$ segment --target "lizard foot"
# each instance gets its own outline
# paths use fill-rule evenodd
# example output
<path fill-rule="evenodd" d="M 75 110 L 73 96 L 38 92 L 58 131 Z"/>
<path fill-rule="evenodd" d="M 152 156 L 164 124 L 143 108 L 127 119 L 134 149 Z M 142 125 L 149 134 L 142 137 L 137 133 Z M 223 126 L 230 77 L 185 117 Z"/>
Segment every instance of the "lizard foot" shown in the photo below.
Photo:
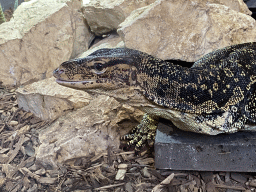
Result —
<path fill-rule="evenodd" d="M 136 153 L 140 152 L 147 144 L 149 147 L 153 147 L 155 138 L 155 135 L 157 127 L 158 122 L 158 118 L 156 118 L 147 114 L 144 114 L 143 118 L 138 126 L 134 127 L 131 132 L 132 133 L 127 134 L 122 137 L 121 136 L 121 140 L 126 141 L 125 145 L 127 146 L 126 148 L 134 150 L 132 149 L 134 149 Z"/>

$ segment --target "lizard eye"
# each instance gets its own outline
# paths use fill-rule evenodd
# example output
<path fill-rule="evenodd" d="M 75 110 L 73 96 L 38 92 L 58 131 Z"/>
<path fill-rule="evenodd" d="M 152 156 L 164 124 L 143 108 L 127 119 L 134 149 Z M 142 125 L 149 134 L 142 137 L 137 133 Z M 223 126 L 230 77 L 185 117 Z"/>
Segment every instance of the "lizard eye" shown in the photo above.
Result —
<path fill-rule="evenodd" d="M 108 69 L 105 67 L 104 66 L 102 63 L 94 63 L 93 67 L 92 72 L 98 74 L 102 74 Z"/>
<path fill-rule="evenodd" d="M 94 65 L 94 69 L 98 71 L 102 71 L 103 69 L 103 65 L 100 63 L 95 63 Z"/>

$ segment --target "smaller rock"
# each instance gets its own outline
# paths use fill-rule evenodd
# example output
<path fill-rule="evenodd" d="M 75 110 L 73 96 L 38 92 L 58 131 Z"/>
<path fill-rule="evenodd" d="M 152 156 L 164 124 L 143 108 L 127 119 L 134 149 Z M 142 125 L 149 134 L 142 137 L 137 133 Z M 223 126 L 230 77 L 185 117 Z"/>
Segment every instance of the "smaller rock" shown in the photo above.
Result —
<path fill-rule="evenodd" d="M 121 164 L 117 167 L 120 169 L 127 169 L 128 165 L 126 164 Z"/>
<path fill-rule="evenodd" d="M 14 126 L 18 125 L 18 121 L 10 121 L 9 125 Z"/>
<path fill-rule="evenodd" d="M 31 189 L 30 187 L 27 191 L 28 192 L 34 192 L 38 191 L 37 184 L 34 184 Z"/>
<path fill-rule="evenodd" d="M 125 185 L 125 191 L 129 192 L 133 192 L 134 190 L 132 186 L 131 182 L 127 182 Z"/>
<path fill-rule="evenodd" d="M 44 177 L 40 177 L 38 180 L 39 183 L 46 184 L 53 184 L 59 179 L 57 178 Z"/>
<path fill-rule="evenodd" d="M 118 167 L 119 171 L 118 169 L 115 179 L 116 180 L 124 180 L 127 169 L 127 164 L 120 164 Z"/>
<path fill-rule="evenodd" d="M 140 171 L 142 171 L 142 175 L 145 177 L 149 178 L 151 175 L 149 172 L 147 167 L 145 167 Z"/>
<path fill-rule="evenodd" d="M 43 168 L 41 169 L 40 169 L 34 172 L 34 173 L 38 175 L 42 175 L 46 173 L 45 169 Z"/>
<path fill-rule="evenodd" d="M 252 180 L 246 183 L 246 185 L 248 185 L 252 187 L 256 187 L 256 179 Z"/>
<path fill-rule="evenodd" d="M 242 183 L 248 182 L 247 181 L 247 177 L 246 177 L 243 175 L 239 173 L 232 172 L 231 174 L 231 178 L 236 181 Z"/>
<path fill-rule="evenodd" d="M 26 154 L 31 157 L 35 155 L 35 149 L 31 146 L 33 145 L 26 145 L 25 148 L 25 154 Z"/>
<path fill-rule="evenodd" d="M 17 135 L 19 135 L 27 133 L 30 129 L 31 128 L 30 125 L 26 125 L 24 126 L 18 130 L 17 131 Z"/>

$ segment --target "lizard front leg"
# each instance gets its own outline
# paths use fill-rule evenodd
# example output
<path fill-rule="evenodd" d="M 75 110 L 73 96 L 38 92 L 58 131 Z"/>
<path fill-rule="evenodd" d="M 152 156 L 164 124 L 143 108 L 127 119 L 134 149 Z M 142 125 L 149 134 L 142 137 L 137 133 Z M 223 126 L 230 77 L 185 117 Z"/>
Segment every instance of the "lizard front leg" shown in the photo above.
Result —
<path fill-rule="evenodd" d="M 125 144 L 129 147 L 128 148 L 134 147 L 135 151 L 138 152 L 147 144 L 151 147 L 154 145 L 155 136 L 158 122 L 159 118 L 155 116 L 152 116 L 146 113 L 145 113 L 139 125 L 138 125 L 132 129 L 131 133 L 125 135 L 120 139 L 128 142 Z"/>

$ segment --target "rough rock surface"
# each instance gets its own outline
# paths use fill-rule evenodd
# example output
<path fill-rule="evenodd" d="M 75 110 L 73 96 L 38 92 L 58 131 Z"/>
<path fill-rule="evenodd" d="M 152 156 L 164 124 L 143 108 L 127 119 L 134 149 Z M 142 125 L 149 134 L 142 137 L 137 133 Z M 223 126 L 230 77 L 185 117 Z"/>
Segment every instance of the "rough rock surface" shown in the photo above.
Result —
<path fill-rule="evenodd" d="M 251 15 L 252 13 L 248 8 L 246 4 L 245 4 L 243 0 L 202 0 L 207 2 L 210 3 L 212 3 L 224 5 L 236 11 L 246 14 Z M 200 2 L 201 0 L 197 0 L 195 1 Z"/>
<path fill-rule="evenodd" d="M 131 122 L 123 124 L 119 126 L 117 123 L 134 118 L 140 119 L 143 112 L 135 110 L 129 106 L 119 102 L 112 97 L 102 95 L 97 97 L 91 101 L 89 105 L 67 114 L 61 117 L 49 127 L 42 131 L 39 135 L 40 142 L 42 143 L 38 149 L 36 157 L 38 161 L 46 166 L 55 166 L 59 163 L 78 157 L 88 156 L 91 154 L 98 154 L 104 152 L 106 152 L 108 147 L 118 148 L 120 144 L 120 136 L 128 132 L 135 124 Z"/>
<path fill-rule="evenodd" d="M 88 3 L 83 4 L 83 12 L 92 32 L 93 32 L 97 35 L 101 35 L 112 31 L 116 29 L 120 23 L 124 21 L 127 16 L 134 10 L 138 8 L 146 6 L 154 2 L 156 0 L 139 0 L 141 1 L 133 0 L 92 0 Z"/>
<path fill-rule="evenodd" d="M 36 1 L 24 2 L 16 9 L 12 19 L 8 22 L 2 24 L 0 28 L 0 55 L 1 61 L 0 80 L 6 85 L 17 85 L 39 80 L 52 76 L 52 70 L 56 68 L 60 63 L 82 52 L 88 48 L 88 38 L 90 38 L 90 32 L 84 23 L 82 14 L 77 11 L 81 8 L 81 0 L 68 0 L 60 2 L 48 0 L 40 0 Z"/>
<path fill-rule="evenodd" d="M 25 111 L 29 111 L 33 113 L 38 117 L 44 120 L 53 120 L 64 114 L 67 111 L 73 109 L 77 109 L 85 106 L 89 104 L 89 101 L 93 98 L 89 94 L 83 91 L 73 89 L 61 86 L 55 82 L 55 78 L 54 77 L 37 82 L 36 82 L 21 88 L 17 89 L 16 94 L 17 92 L 17 100 L 19 107 L 24 109 Z"/>
<path fill-rule="evenodd" d="M 144 97 L 138 94 L 131 89 L 122 89 L 111 92 L 107 95 L 99 95 L 103 90 L 96 90 L 91 94 L 81 90 L 77 90 L 61 86 L 56 83 L 55 78 L 52 78 L 33 83 L 17 90 L 17 97 L 18 105 L 27 111 L 31 111 L 42 119 L 53 120 L 58 118 L 53 124 L 40 131 L 39 138 L 40 142 L 42 143 L 36 153 L 37 160 L 46 166 L 53 166 L 76 157 L 87 156 L 93 153 L 98 154 L 106 151 L 108 146 L 118 148 L 120 143 L 120 137 L 126 133 L 132 128 L 142 119 L 143 112 L 127 104 L 127 100 L 131 100 L 134 106 L 139 106 L 142 102 L 149 103 Z M 77 111 L 70 111 L 75 108 Z"/>
<path fill-rule="evenodd" d="M 124 22 L 120 24 L 118 31 L 125 44 L 126 47 L 143 51 L 147 53 L 163 59 L 178 59 L 193 62 L 213 50 L 224 47 L 229 45 L 252 41 L 256 41 L 256 23 L 254 19 L 246 14 L 240 13 L 231 9 L 226 6 L 218 4 L 212 4 L 201 2 L 182 0 L 159 0 L 154 3 L 146 7 L 141 8 L 134 11 L 131 14 Z"/>

